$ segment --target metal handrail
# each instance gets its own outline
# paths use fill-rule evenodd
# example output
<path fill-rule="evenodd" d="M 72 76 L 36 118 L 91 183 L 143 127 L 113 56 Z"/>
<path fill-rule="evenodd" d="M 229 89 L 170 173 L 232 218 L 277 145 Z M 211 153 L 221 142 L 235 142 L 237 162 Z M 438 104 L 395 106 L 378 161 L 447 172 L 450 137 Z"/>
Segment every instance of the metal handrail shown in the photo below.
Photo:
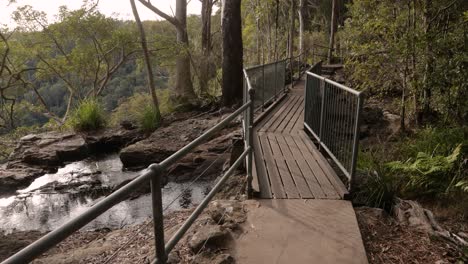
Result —
<path fill-rule="evenodd" d="M 162 203 L 161 180 L 163 171 L 167 169 L 191 151 L 213 136 L 217 132 L 224 128 L 237 117 L 241 114 L 248 111 L 250 116 L 253 117 L 253 112 L 254 90 L 250 88 L 248 92 L 249 96 L 248 100 L 238 109 L 220 122 L 184 147 L 173 154 L 160 163 L 150 165 L 145 172 L 130 182 L 91 207 L 83 213 L 42 237 L 7 259 L 2 262 L 2 264 L 21 264 L 30 262 L 77 231 L 108 210 L 125 199 L 136 189 L 149 181 L 151 182 L 151 188 L 155 242 L 155 250 L 158 263 L 166 263 L 167 257 L 169 253 L 186 232 L 216 193 L 220 190 L 221 186 L 242 162 L 245 159 L 250 162 L 247 163 L 247 171 L 248 193 L 251 193 L 252 175 L 252 165 L 253 153 L 252 148 L 253 118 L 243 122 L 243 129 L 246 140 L 246 146 L 244 152 L 234 163 L 199 206 L 195 210 L 189 218 L 170 240 L 166 245 L 164 242 L 164 236 Z"/>
<path fill-rule="evenodd" d="M 349 189 L 352 189 L 354 182 L 359 143 L 359 128 L 364 97 L 363 93 L 328 79 L 310 71 L 307 70 L 304 127 L 318 142 L 320 148 L 324 149 L 343 173 L 349 180 Z M 316 63 L 313 68 L 318 67 Z"/>

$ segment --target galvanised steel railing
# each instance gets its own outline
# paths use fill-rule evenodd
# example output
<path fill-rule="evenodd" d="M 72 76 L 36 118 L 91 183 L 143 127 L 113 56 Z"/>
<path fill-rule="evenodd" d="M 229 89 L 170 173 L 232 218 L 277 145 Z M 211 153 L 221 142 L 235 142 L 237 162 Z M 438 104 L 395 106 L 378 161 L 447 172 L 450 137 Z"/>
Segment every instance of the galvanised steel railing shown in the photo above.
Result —
<path fill-rule="evenodd" d="M 287 59 L 276 62 L 260 65 L 249 67 L 244 69 L 244 101 L 246 101 L 247 91 L 249 86 L 246 82 L 248 79 L 250 83 L 250 87 L 256 91 L 254 106 L 256 110 L 265 108 L 269 104 L 277 98 L 280 94 L 285 92 L 286 74 L 286 67 Z"/>
<path fill-rule="evenodd" d="M 121 188 L 111 194 L 91 207 L 83 213 L 69 221 L 60 227 L 54 230 L 2 262 L 2 264 L 22 264 L 30 262 L 77 231 L 108 210 L 125 199 L 136 189 L 144 184 L 150 183 L 151 187 L 153 217 L 156 258 L 152 263 L 166 263 L 168 255 L 175 246 L 181 239 L 218 191 L 239 166 L 246 160 L 247 174 L 247 183 L 248 193 L 251 193 L 252 176 L 252 161 L 253 149 L 252 144 L 253 140 L 253 119 L 254 109 L 253 105 L 254 97 L 254 91 L 248 81 L 248 98 L 241 107 L 196 139 L 160 163 L 150 165 L 145 172 Z M 161 183 L 164 171 L 177 162 L 183 157 L 209 139 L 218 132 L 243 113 L 245 113 L 243 123 L 243 131 L 245 138 L 245 147 L 243 152 L 207 195 L 190 216 L 173 236 L 165 244 L 163 222 L 162 187 Z"/>
<path fill-rule="evenodd" d="M 291 59 L 289 58 L 270 63 L 248 67 L 244 69 L 244 102 L 246 101 L 247 91 L 248 87 L 246 83 L 247 78 L 250 82 L 250 87 L 255 90 L 255 98 L 254 105 L 256 110 L 262 109 L 263 110 L 271 103 L 277 99 L 279 95 L 286 92 L 286 83 L 289 77 L 291 80 L 291 86 L 294 87 L 294 77 L 297 81 L 301 77 L 305 69 L 302 59 L 304 59 L 306 52 L 295 56 Z M 297 77 L 293 76 L 297 73 Z M 290 77 L 286 75 L 290 73 Z"/>
<path fill-rule="evenodd" d="M 349 180 L 349 189 L 352 189 L 357 159 L 359 139 L 359 127 L 360 119 L 364 98 L 362 93 L 323 77 L 310 71 L 318 71 L 321 66 L 315 65 L 311 70 L 307 72 L 306 86 L 305 113 L 304 126 L 313 136 L 318 141 L 320 148 L 323 148 L 334 161 L 339 168 Z"/>

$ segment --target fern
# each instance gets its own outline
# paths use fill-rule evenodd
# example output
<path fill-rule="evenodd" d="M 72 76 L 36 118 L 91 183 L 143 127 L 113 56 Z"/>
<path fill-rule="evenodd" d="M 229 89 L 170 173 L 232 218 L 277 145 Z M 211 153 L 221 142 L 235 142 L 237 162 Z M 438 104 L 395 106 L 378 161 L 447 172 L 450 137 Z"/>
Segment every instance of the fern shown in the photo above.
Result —
<path fill-rule="evenodd" d="M 463 189 L 468 186 L 464 185 L 462 180 L 457 183 L 458 174 L 454 171 L 461 156 L 462 148 L 462 144 L 459 144 L 449 156 L 432 156 L 423 152 L 418 152 L 416 159 L 410 159 L 405 162 L 398 161 L 387 163 L 386 165 L 392 172 L 401 173 L 409 177 L 408 182 L 406 186 L 408 190 L 414 190 L 428 194 L 435 194 L 446 193 L 450 190 L 454 183 L 456 187 Z"/>

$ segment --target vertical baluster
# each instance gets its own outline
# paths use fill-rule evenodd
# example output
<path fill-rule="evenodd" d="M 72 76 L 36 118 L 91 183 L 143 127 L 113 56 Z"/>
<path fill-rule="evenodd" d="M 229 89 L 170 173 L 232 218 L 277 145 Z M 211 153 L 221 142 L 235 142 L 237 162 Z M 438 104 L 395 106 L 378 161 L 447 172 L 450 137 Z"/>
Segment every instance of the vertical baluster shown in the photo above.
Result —
<path fill-rule="evenodd" d="M 356 117 L 354 128 L 353 148 L 352 153 L 351 171 L 350 190 L 353 188 L 355 180 L 355 174 L 356 166 L 358 155 L 359 139 L 360 125 L 361 117 L 363 102 L 363 98 L 362 94 L 359 94 L 357 98 Z"/>
<path fill-rule="evenodd" d="M 161 182 L 162 172 L 159 164 L 155 164 L 150 167 L 153 173 L 151 180 L 152 209 L 153 215 L 153 220 L 155 247 L 155 252 L 158 259 L 159 263 L 165 264 L 167 260 L 167 256 L 165 250 L 164 230 L 163 221 L 162 195 L 161 187 Z"/>

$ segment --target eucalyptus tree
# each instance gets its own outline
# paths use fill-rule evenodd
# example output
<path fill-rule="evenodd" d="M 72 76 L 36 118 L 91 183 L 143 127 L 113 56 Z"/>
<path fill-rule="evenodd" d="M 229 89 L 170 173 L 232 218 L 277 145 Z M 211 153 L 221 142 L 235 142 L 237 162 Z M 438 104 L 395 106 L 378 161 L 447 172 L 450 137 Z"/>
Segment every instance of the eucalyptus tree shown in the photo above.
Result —
<path fill-rule="evenodd" d="M 197 98 L 196 97 L 193 87 L 191 76 L 191 62 L 189 48 L 189 40 L 187 32 L 187 0 L 176 0 L 176 9 L 175 16 L 172 16 L 163 12 L 148 0 L 139 0 L 139 2 L 159 16 L 163 18 L 175 27 L 177 36 L 177 42 L 180 48 L 179 53 L 176 59 L 176 65 L 175 84 L 172 91 L 172 100 L 177 103 L 185 103 Z"/>
<path fill-rule="evenodd" d="M 223 48 L 223 57 L 222 68 L 223 72 L 222 81 L 222 102 L 223 106 L 231 106 L 238 102 L 242 99 L 243 85 L 243 55 L 241 9 L 241 0 L 223 0 L 222 28 Z"/>
<path fill-rule="evenodd" d="M 35 71 L 34 76 L 37 80 L 60 79 L 68 90 L 67 108 L 62 118 L 62 123 L 66 120 L 71 109 L 77 101 L 89 97 L 97 97 L 106 89 L 110 80 L 120 67 L 138 51 L 134 37 L 134 28 L 119 21 L 105 16 L 95 9 L 95 6 L 89 9 L 84 7 L 77 10 L 71 11 L 64 7 L 60 7 L 57 22 L 49 24 L 45 13 L 34 10 L 31 6 L 21 6 L 14 14 L 14 18 L 19 26 L 17 30 L 21 32 L 29 32 L 22 41 L 23 47 L 30 55 L 35 64 Z"/>

